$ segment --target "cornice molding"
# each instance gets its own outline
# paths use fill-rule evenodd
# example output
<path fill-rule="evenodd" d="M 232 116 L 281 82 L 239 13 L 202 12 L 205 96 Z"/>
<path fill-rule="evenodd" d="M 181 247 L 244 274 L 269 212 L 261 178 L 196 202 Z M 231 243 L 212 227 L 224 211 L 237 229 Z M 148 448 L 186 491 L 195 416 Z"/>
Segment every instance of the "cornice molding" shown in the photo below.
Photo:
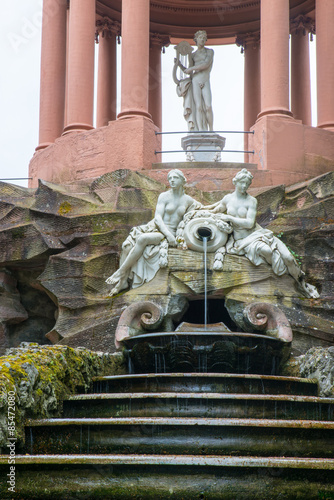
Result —
<path fill-rule="evenodd" d="M 206 13 L 208 14 L 217 13 L 218 16 L 220 12 L 231 12 L 235 10 L 243 10 L 251 8 L 256 8 L 260 7 L 260 0 L 255 0 L 245 3 L 237 0 L 233 6 L 230 1 L 223 5 L 222 2 L 216 2 L 215 5 L 209 6 L 202 6 L 204 5 L 196 6 L 192 5 L 190 6 L 173 4 L 175 5 L 168 5 L 151 1 L 151 9 L 153 9 L 171 12 L 180 13 Z"/>

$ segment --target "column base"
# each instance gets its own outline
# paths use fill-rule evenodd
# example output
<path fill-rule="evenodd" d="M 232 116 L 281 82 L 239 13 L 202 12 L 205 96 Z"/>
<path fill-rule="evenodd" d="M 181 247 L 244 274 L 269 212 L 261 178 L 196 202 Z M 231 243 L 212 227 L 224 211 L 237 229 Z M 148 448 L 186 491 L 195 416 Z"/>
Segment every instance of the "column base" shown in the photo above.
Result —
<path fill-rule="evenodd" d="M 263 117 L 266 116 L 282 116 L 286 118 L 293 118 L 293 114 L 290 110 L 286 109 L 269 108 L 267 109 L 262 111 L 258 114 L 257 119 L 258 120 Z"/>
<path fill-rule="evenodd" d="M 52 142 L 45 142 L 47 143 L 42 143 L 38 145 L 35 149 L 35 152 L 37 152 L 45 149 L 54 143 Z"/>
<path fill-rule="evenodd" d="M 80 123 L 72 123 L 74 124 L 67 125 L 64 129 L 62 135 L 63 136 L 69 133 L 76 132 L 81 132 L 93 129 L 95 128 L 90 124 Z"/>
<path fill-rule="evenodd" d="M 125 119 L 137 117 L 144 117 L 149 119 L 153 122 L 152 117 L 150 113 L 141 111 L 139 110 L 128 110 L 130 111 L 125 111 L 121 112 L 117 115 L 117 119 L 122 120 L 120 119 Z"/>
<path fill-rule="evenodd" d="M 334 132 L 334 123 L 328 122 L 324 122 L 326 123 L 319 124 L 317 127 L 317 128 L 324 129 L 329 131 Z"/>
<path fill-rule="evenodd" d="M 70 129 L 46 149 L 41 151 L 32 158 L 29 169 L 29 175 L 32 179 L 29 187 L 37 187 L 39 178 L 44 180 L 61 184 L 92 178 L 123 168 L 133 170 L 151 169 L 154 162 L 159 161 L 159 155 L 154 153 L 161 150 L 161 136 L 156 134 L 158 129 L 149 118 L 142 116 L 134 116 L 127 119 L 112 121 L 105 127 L 87 130 Z"/>

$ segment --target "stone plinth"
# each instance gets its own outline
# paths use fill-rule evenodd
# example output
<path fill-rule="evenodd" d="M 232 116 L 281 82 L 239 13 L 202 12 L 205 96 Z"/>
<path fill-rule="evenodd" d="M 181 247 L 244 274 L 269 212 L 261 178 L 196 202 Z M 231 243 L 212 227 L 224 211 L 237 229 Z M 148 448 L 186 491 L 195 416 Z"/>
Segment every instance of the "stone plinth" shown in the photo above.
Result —
<path fill-rule="evenodd" d="M 224 149 L 226 140 L 225 138 L 216 134 L 202 134 L 190 134 L 182 138 L 181 145 L 184 151 L 186 151 L 187 156 L 187 160 L 192 162 L 196 161 L 200 161 L 213 162 L 221 161 L 221 151 Z"/>
<path fill-rule="evenodd" d="M 302 182 L 309 177 L 307 173 L 299 172 L 284 172 L 258 169 L 256 163 L 218 162 L 180 162 L 154 163 L 152 170 L 146 170 L 144 174 L 155 180 L 164 183 L 167 187 L 166 172 L 174 168 L 177 168 L 182 170 L 187 179 L 187 186 L 194 187 L 203 191 L 232 190 L 233 188 L 232 178 L 243 168 L 247 168 L 251 172 L 254 177 L 251 189 L 256 188 L 262 188 L 269 186 Z"/>
<path fill-rule="evenodd" d="M 32 179 L 29 183 L 29 187 L 38 187 L 38 179 L 61 184 L 95 178 L 112 171 L 122 168 L 134 170 L 142 170 L 151 169 L 153 162 L 158 160 L 159 156 L 155 154 L 155 150 L 161 150 L 161 136 L 155 134 L 158 129 L 151 120 L 143 116 L 132 116 L 125 119 L 110 121 L 108 126 L 86 131 L 85 132 L 68 134 L 59 138 L 50 146 L 36 153 L 30 162 L 29 175 Z"/>
<path fill-rule="evenodd" d="M 273 185 L 284 184 L 288 185 L 296 182 L 298 176 L 303 176 L 305 180 L 332 171 L 334 167 L 334 132 L 304 125 L 299 121 L 277 115 L 260 117 L 252 128 L 254 134 L 249 134 L 248 143 L 249 149 L 256 151 L 251 160 L 257 164 L 260 171 L 271 171 Z"/>

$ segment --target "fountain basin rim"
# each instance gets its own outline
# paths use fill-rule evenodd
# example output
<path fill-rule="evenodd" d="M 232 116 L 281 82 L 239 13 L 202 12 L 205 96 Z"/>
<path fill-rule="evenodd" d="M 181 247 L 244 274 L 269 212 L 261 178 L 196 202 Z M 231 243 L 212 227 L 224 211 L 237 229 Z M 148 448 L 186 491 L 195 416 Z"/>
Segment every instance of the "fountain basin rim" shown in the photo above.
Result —
<path fill-rule="evenodd" d="M 115 375 L 99 376 L 93 377 L 93 382 L 99 382 L 111 380 L 120 380 L 144 378 L 154 378 L 158 377 L 164 378 L 171 377 L 175 378 L 179 377 L 186 378 L 209 378 L 213 377 L 224 378 L 232 378 L 258 380 L 272 380 L 298 382 L 300 381 L 304 383 L 315 384 L 314 379 L 277 375 L 249 374 L 220 373 L 212 372 L 203 373 L 193 372 L 181 372 L 155 373 L 149 373 Z"/>
<path fill-rule="evenodd" d="M 200 399 L 244 401 L 272 401 L 323 403 L 334 404 L 334 398 L 315 396 L 299 395 L 273 394 L 250 394 L 210 392 L 203 391 L 198 393 L 190 392 L 154 392 L 156 393 L 147 392 L 131 393 L 133 392 L 111 393 L 102 393 L 80 394 L 70 396 L 64 401 L 87 401 L 106 400 L 143 399 L 151 398 L 156 400 L 161 399 L 188 399 L 193 400 Z"/>
<path fill-rule="evenodd" d="M 185 339 L 203 337 L 211 341 L 215 340 L 238 339 L 264 340 L 276 342 L 282 345 L 290 345 L 290 342 L 267 335 L 241 332 L 208 332 L 203 331 L 199 332 L 160 332 L 148 333 L 132 336 L 128 336 L 122 339 L 122 344 L 132 343 L 136 341 L 144 340 L 167 339 Z"/>
<path fill-rule="evenodd" d="M 99 418 L 68 418 L 32 419 L 26 420 L 26 426 L 35 427 L 74 426 L 89 425 L 93 426 L 136 425 L 166 425 L 170 426 L 177 425 L 182 425 L 186 426 L 193 425 L 200 426 L 235 427 L 260 427 L 310 429 L 334 429 L 334 421 L 270 419 L 248 418 L 209 418 L 201 417 L 197 418 L 193 417 L 139 417 L 121 417 Z"/>

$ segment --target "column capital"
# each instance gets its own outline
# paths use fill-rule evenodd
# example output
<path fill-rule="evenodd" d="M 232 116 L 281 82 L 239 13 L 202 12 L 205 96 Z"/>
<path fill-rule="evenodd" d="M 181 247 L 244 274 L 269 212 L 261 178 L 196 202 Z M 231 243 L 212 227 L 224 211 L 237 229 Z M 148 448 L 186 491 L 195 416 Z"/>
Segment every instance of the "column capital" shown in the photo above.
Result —
<path fill-rule="evenodd" d="M 261 32 L 258 31 L 254 32 L 237 35 L 234 43 L 239 47 L 241 47 L 241 53 L 243 54 L 247 48 L 251 48 L 256 49 L 260 43 L 260 33 Z"/>
<path fill-rule="evenodd" d="M 121 23 L 117 21 L 111 19 L 106 16 L 101 19 L 96 20 L 96 33 L 95 35 L 96 39 L 96 43 L 99 43 L 99 37 L 102 36 L 102 38 L 107 37 L 107 38 L 111 38 L 115 36 L 118 37 L 118 42 L 120 43 L 119 36 L 120 38 L 121 32 Z"/>
<path fill-rule="evenodd" d="M 157 33 L 150 32 L 150 47 L 156 46 L 160 47 L 160 51 L 162 49 L 164 53 L 164 48 L 169 46 L 170 44 L 170 36 Z"/>
<path fill-rule="evenodd" d="M 290 19 L 290 30 L 291 34 L 295 34 L 296 35 L 301 34 L 305 36 L 310 33 L 311 37 L 311 41 L 313 38 L 314 33 L 315 35 L 315 21 L 311 18 L 307 16 L 303 15 L 300 15 L 292 19 Z"/>

